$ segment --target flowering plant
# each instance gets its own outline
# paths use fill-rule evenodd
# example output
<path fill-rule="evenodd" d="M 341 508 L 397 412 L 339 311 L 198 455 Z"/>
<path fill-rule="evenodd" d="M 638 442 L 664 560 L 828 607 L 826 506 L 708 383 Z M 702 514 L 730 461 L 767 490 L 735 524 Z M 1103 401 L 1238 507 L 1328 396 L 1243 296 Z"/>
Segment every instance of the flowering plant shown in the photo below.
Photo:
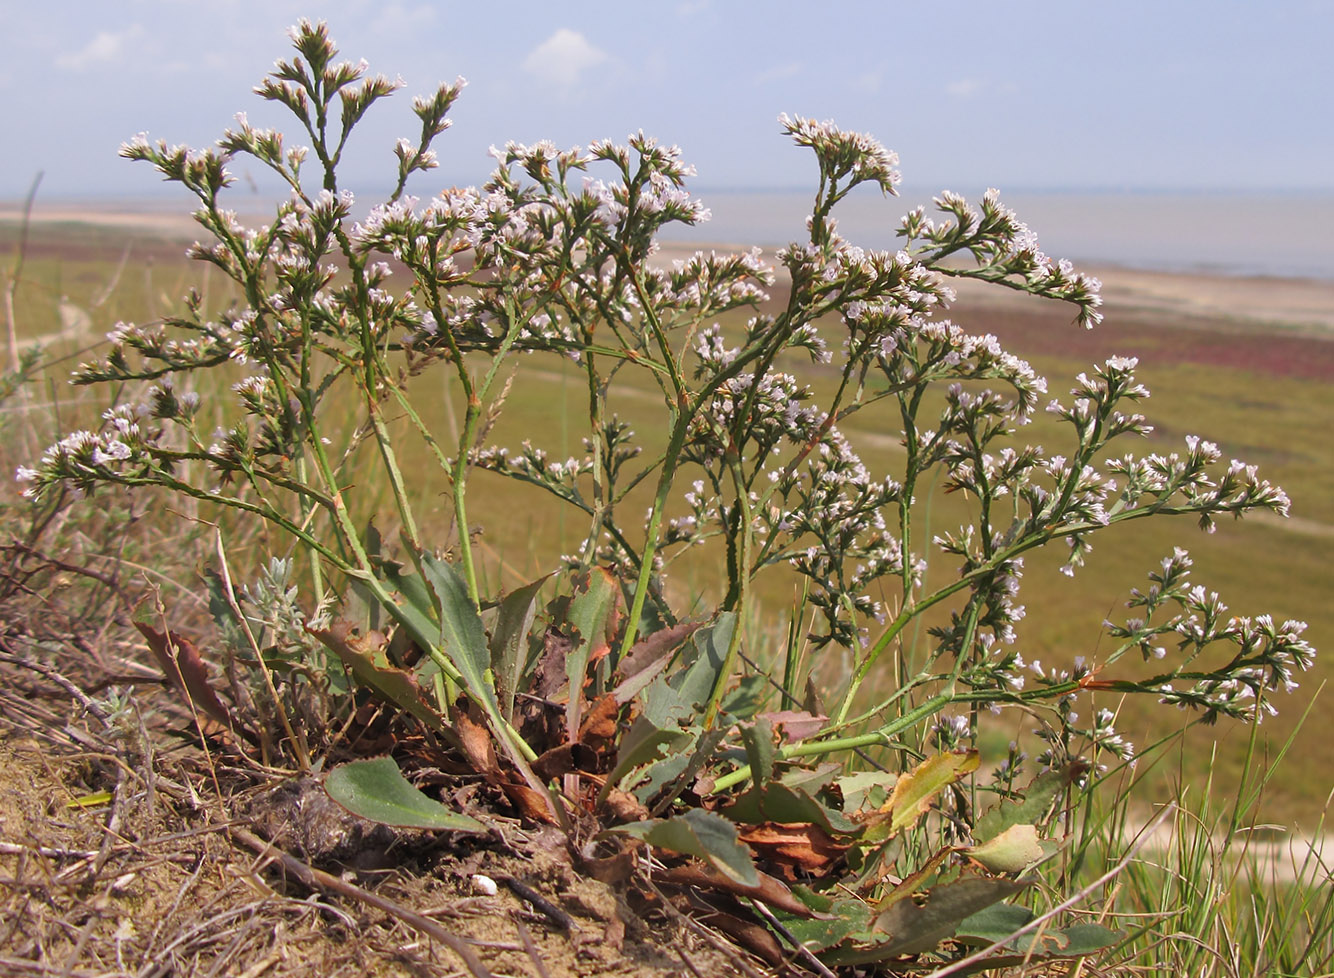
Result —
<path fill-rule="evenodd" d="M 817 157 L 820 178 L 805 238 L 775 255 L 701 253 L 669 265 L 655 259 L 661 229 L 706 220 L 678 151 L 643 135 L 571 149 L 507 144 L 483 188 L 451 188 L 424 202 L 406 193 L 409 177 L 437 166 L 432 146 L 464 84 L 461 79 L 413 102 L 421 133 L 396 145 L 396 189 L 359 221 L 337 173 L 341 152 L 359 119 L 398 85 L 337 57 L 325 27 L 303 21 L 292 33 L 298 57 L 281 61 L 256 93 L 291 110 L 308 147 L 239 118 L 214 149 L 198 151 L 137 138 L 122 149 L 196 195 L 198 222 L 215 240 L 191 250 L 237 284 L 239 305 L 215 322 L 192 293 L 182 314 L 155 325 L 117 324 L 108 353 L 76 371 L 76 384 L 145 384 L 142 403 L 108 409 L 100 429 L 71 434 L 18 474 L 36 495 L 64 485 L 92 494 L 103 484 L 165 489 L 271 525 L 289 538 L 308 568 L 319 612 L 302 613 L 280 562 L 266 572 L 268 624 L 285 637 L 255 661 L 320 656 L 468 758 L 500 803 L 562 827 L 577 859 L 605 858 L 605 847 L 667 862 L 665 879 L 678 889 L 714 885 L 720 920 L 760 911 L 773 930 L 745 938 L 760 955 L 783 957 L 782 940 L 835 965 L 938 952 L 944 936 L 985 932 L 981 911 L 1022 888 L 1014 879 L 1047 852 L 1038 837 L 1064 787 L 1087 780 L 1087 755 L 1133 756 L 1105 709 L 1081 727 L 1073 704 L 1093 689 L 1148 695 L 1215 717 L 1251 717 L 1314 656 L 1299 623 L 1229 617 L 1218 596 L 1189 581 L 1190 557 L 1177 548 L 1130 603 L 1140 617 L 1107 628 L 1118 644 L 1099 661 L 1056 671 L 1022 658 L 1018 598 L 1026 553 L 1048 545 L 1068 547 L 1067 575 L 1083 565 L 1092 535 L 1125 521 L 1189 513 L 1210 530 L 1218 515 L 1289 509 L 1283 492 L 1195 437 L 1173 454 L 1117 454 L 1124 439 L 1148 433 L 1134 359 L 1111 357 L 1045 406 L 1046 381 L 989 335 L 972 335 L 948 319 L 955 279 L 975 279 L 1069 304 L 1080 327 L 1101 321 L 1099 282 L 1040 251 L 1035 235 L 990 190 L 976 206 L 949 192 L 902 218 L 900 251 L 863 250 L 840 237 L 832 210 L 861 183 L 895 194 L 897 158 L 869 137 L 808 119 L 780 117 L 782 130 Z M 537 487 L 585 522 L 581 545 L 544 578 L 500 595 L 485 594 L 467 507 L 470 477 L 482 468 Z M 560 462 L 529 441 L 514 450 L 487 443 L 507 387 L 498 381 L 521 353 L 573 363 L 588 392 L 583 452 Z M 745 654 L 756 576 L 777 566 L 803 577 L 814 620 L 809 647 L 849 649 L 853 669 L 842 686 L 808 698 L 798 687 L 799 635 L 772 676 Z M 990 789 L 1007 802 L 976 818 L 957 784 L 973 777 L 984 708 L 1048 709 L 1041 775 L 1017 788 L 1018 749 Z M 721 600 L 703 620 L 682 621 L 663 582 L 667 560 L 714 539 Z M 247 229 L 221 203 L 236 155 L 265 164 L 291 188 L 271 224 Z M 349 466 L 362 463 L 371 449 L 402 531 L 398 557 L 356 516 Z M 424 456 L 448 478 L 455 534 L 437 550 L 414 513 L 411 472 Z M 843 429 L 860 412 L 882 412 L 902 447 L 876 473 Z M 935 477 L 970 504 L 969 520 L 927 538 L 917 499 Z M 419 405 L 441 389 L 420 379 L 444 370 L 455 380 L 461 423 L 451 446 L 426 424 Z M 664 437 L 643 441 L 610 407 L 626 384 L 651 393 L 659 405 Z M 1015 437 L 1043 407 L 1066 425 L 1059 454 Z M 944 610 L 921 662 L 905 655 L 907 627 Z M 856 753 L 887 746 L 921 763 L 860 771 Z M 343 767 L 329 789 L 355 807 L 348 779 L 384 777 L 384 765 Z M 197 377 L 240 369 L 229 398 L 204 400 Z M 1149 678 L 1118 677 L 1111 668 L 1129 652 L 1163 664 Z M 1034 944 L 1028 955 L 1082 954 L 1100 944 L 1087 932 L 1057 949 Z M 929 884 L 938 930 L 922 930 L 923 905 L 902 897 Z M 802 377 L 801 358 L 833 382 L 825 395 Z M 941 812 L 937 834 L 966 848 L 928 843 L 927 810 Z M 1232 648 L 1219 666 L 1201 667 L 1201 652 L 1216 644 Z M 928 561 L 950 568 L 948 584 L 925 586 Z M 367 599 L 372 612 L 355 623 L 348 591 Z M 647 518 L 629 501 L 649 489 Z"/>

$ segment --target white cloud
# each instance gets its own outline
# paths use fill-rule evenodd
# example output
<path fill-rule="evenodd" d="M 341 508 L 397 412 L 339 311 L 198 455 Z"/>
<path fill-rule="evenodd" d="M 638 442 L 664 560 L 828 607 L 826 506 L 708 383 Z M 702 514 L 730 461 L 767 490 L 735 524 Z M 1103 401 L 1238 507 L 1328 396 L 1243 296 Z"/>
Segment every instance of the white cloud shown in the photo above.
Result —
<path fill-rule="evenodd" d="M 56 56 L 54 63 L 56 67 L 67 70 L 80 71 L 101 65 L 114 64 L 122 60 L 128 53 L 133 42 L 144 36 L 145 32 L 141 25 L 136 24 L 122 31 L 101 31 L 81 49 Z"/>
<path fill-rule="evenodd" d="M 988 87 L 986 83 L 977 79 L 969 78 L 963 78 L 950 83 L 945 86 L 945 90 L 948 95 L 958 98 L 970 98 L 980 93 Z"/>
<path fill-rule="evenodd" d="M 771 67 L 754 75 L 751 80 L 753 85 L 764 85 L 798 75 L 804 67 L 803 62 L 795 61 Z"/>
<path fill-rule="evenodd" d="M 523 69 L 544 81 L 567 89 L 576 85 L 585 71 L 607 60 L 609 55 L 590 43 L 581 33 L 565 28 L 560 28 L 531 52 L 522 64 Z"/>

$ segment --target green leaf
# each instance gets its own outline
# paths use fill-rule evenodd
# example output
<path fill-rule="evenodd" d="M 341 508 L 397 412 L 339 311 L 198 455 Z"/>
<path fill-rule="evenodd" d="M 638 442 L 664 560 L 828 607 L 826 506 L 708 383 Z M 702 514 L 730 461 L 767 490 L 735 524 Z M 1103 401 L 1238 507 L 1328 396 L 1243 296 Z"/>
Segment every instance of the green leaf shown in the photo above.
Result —
<path fill-rule="evenodd" d="M 792 914 L 776 912 L 774 913 L 797 942 L 816 953 L 838 945 L 854 935 L 866 930 L 869 925 L 869 908 L 863 901 L 856 899 L 841 899 L 827 903 L 816 909 L 821 911 L 821 917 L 802 917 Z"/>
<path fill-rule="evenodd" d="M 481 618 L 469 595 L 466 582 L 452 565 L 426 552 L 422 557 L 423 572 L 439 600 L 440 610 L 440 625 L 438 647 L 459 672 L 471 698 L 484 708 L 493 722 L 502 720 L 490 673 L 491 656 Z"/>
<path fill-rule="evenodd" d="M 249 648 L 242 624 L 237 618 L 228 599 L 226 584 L 218 572 L 210 568 L 204 572 L 209 598 L 209 611 L 220 633 L 226 647 L 234 651 Z"/>
<path fill-rule="evenodd" d="M 998 944 L 1019 956 L 1033 960 L 1077 957 L 1093 954 L 1117 943 L 1123 935 L 1098 924 L 1078 923 L 1062 931 L 1049 927 L 1040 932 L 1016 937 L 1016 932 L 1029 924 L 1037 915 L 1030 909 L 1009 904 L 995 904 L 970 916 L 959 925 L 956 935 L 961 942 L 976 946 Z M 996 966 L 996 960 L 988 958 L 989 965 Z"/>
<path fill-rule="evenodd" d="M 981 844 L 962 850 L 970 857 L 994 873 L 1018 873 L 1043 859 L 1048 852 L 1038 837 L 1035 825 L 1019 824 L 1011 826 L 995 837 Z"/>
<path fill-rule="evenodd" d="M 490 659 L 502 712 L 507 720 L 512 718 L 514 700 L 522 681 L 522 675 L 527 655 L 526 640 L 534 619 L 538 594 L 550 575 L 510 592 L 500 602 L 490 642 Z"/>
<path fill-rule="evenodd" d="M 682 658 L 682 666 L 670 678 L 657 680 L 649 687 L 644 696 L 644 714 L 664 728 L 672 721 L 693 720 L 703 704 L 707 703 L 717 683 L 726 659 L 726 654 L 736 623 L 735 613 L 721 613 L 714 623 L 695 632 Z"/>
<path fill-rule="evenodd" d="M 857 772 L 837 779 L 836 783 L 843 797 L 845 813 L 854 813 L 865 807 L 877 807 L 884 804 L 898 777 L 896 773 L 872 770 Z"/>
<path fill-rule="evenodd" d="M 450 810 L 440 803 L 428 797 L 406 780 L 392 757 L 347 762 L 331 771 L 325 781 L 325 790 L 333 800 L 354 814 L 372 821 L 392 826 L 482 833 L 488 832 L 487 827 L 477 820 Z"/>
<path fill-rule="evenodd" d="M 743 726 L 740 730 L 750 768 L 752 781 L 752 790 L 763 787 L 772 778 L 776 756 L 771 725 L 767 719 L 759 718 L 750 726 Z"/>
<path fill-rule="evenodd" d="M 743 886 L 756 887 L 760 885 L 760 879 L 748 848 L 740 842 L 736 826 L 722 816 L 700 809 L 692 809 L 680 816 L 661 820 L 655 819 L 619 826 L 611 831 L 632 835 L 650 844 L 670 851 L 702 858 L 729 879 Z"/>
<path fill-rule="evenodd" d="M 859 835 L 864 827 L 824 804 L 804 790 L 791 788 L 780 782 L 769 782 L 764 788 L 752 788 L 723 810 L 727 816 L 739 822 L 754 824 L 773 822 L 782 824 L 801 823 L 814 823 L 832 835 Z"/>
<path fill-rule="evenodd" d="M 634 769 L 653 762 L 662 756 L 664 751 L 682 752 L 693 742 L 699 730 L 683 731 L 675 726 L 665 729 L 657 725 L 644 714 L 635 719 L 619 744 L 616 765 L 607 777 L 602 794 L 606 794 Z"/>

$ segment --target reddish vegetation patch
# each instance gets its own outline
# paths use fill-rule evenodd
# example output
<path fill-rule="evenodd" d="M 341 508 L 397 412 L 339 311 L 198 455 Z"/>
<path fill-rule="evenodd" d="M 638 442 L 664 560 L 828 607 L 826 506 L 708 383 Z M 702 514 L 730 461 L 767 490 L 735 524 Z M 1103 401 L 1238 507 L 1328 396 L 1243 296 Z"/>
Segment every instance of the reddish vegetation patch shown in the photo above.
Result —
<path fill-rule="evenodd" d="M 1072 316 L 1066 308 L 1048 303 L 1033 303 L 1027 308 L 959 303 L 954 319 L 970 331 L 995 333 L 1005 347 L 1022 356 L 1051 356 L 1084 360 L 1091 364 L 1113 355 L 1147 356 L 1159 361 L 1243 369 L 1273 376 L 1317 380 L 1334 379 L 1334 340 L 1323 336 L 1284 332 L 1278 327 L 1245 326 L 1143 311 L 1111 309 L 1107 321 L 1093 330 L 1084 330 L 1072 324 Z"/>

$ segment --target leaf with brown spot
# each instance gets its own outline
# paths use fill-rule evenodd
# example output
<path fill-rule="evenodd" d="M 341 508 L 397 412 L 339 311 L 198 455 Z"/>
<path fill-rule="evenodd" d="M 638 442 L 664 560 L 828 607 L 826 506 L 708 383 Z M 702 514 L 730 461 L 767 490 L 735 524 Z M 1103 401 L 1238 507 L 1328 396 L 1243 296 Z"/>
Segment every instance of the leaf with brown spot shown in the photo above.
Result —
<path fill-rule="evenodd" d="M 851 846 L 837 842 L 820 826 L 809 823 L 784 824 L 768 822 L 755 825 L 739 826 L 740 839 L 763 857 L 783 867 L 790 878 L 795 868 L 816 875 L 825 875 Z"/>
<path fill-rule="evenodd" d="M 930 757 L 896 781 L 890 797 L 880 811 L 889 818 L 889 835 L 893 835 L 916 822 L 929 808 L 931 803 L 943 789 L 979 767 L 981 758 L 976 750 L 946 752 Z"/>

